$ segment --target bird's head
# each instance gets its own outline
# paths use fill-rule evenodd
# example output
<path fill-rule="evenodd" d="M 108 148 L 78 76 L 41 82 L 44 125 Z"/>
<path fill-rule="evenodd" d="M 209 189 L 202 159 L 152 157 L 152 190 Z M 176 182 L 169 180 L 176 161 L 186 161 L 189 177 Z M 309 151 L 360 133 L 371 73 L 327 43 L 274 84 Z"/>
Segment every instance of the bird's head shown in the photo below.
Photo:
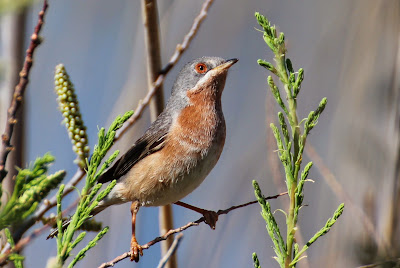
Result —
<path fill-rule="evenodd" d="M 226 60 L 218 57 L 201 57 L 186 64 L 179 73 L 177 77 L 172 90 L 170 102 L 171 102 L 176 106 L 186 106 L 188 103 L 188 95 L 200 93 L 206 90 L 208 94 L 214 94 L 219 101 L 224 88 L 228 70 L 228 69 L 239 60 L 235 59 Z"/>

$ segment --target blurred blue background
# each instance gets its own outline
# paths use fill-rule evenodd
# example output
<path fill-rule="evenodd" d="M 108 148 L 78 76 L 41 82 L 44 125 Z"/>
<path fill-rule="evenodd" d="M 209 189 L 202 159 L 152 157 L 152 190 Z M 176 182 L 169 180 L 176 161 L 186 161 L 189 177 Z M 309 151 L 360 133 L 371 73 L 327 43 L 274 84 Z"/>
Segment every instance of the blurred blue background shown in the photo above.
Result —
<path fill-rule="evenodd" d="M 300 211 L 299 228 L 304 243 L 323 225 L 340 203 L 344 202 L 348 205 L 342 217 L 327 236 L 320 239 L 308 252 L 308 258 L 300 263 L 298 267 L 354 267 L 360 264 L 359 251 L 368 235 L 360 218 L 356 217 L 354 207 L 364 209 L 366 195 L 374 200 L 376 232 L 385 238 L 388 212 L 394 193 L 396 165 L 399 149 L 399 47 L 400 3 L 394 0 L 356 0 L 352 1 L 284 0 L 215 0 L 207 17 L 189 48 L 169 74 L 164 85 L 165 97 L 169 96 L 174 79 L 181 67 L 190 60 L 202 56 L 217 56 L 227 58 L 238 58 L 239 62 L 230 70 L 223 97 L 223 106 L 227 127 L 227 138 L 223 153 L 217 165 L 202 185 L 182 201 L 207 209 L 218 210 L 255 199 L 251 182 L 254 178 L 259 182 L 265 195 L 274 195 L 282 191 L 282 170 L 276 170 L 276 146 L 271 140 L 270 122 L 275 120 L 278 109 L 271 97 L 266 81 L 268 73 L 255 62 L 260 58 L 271 61 L 273 56 L 263 40 L 254 16 L 255 11 L 262 13 L 286 35 L 287 49 L 295 69 L 305 68 L 305 79 L 298 99 L 299 117 L 304 119 L 310 110 L 314 110 L 323 97 L 328 97 L 328 105 L 308 140 L 314 147 L 351 199 L 349 203 L 328 185 L 315 166 L 308 177 L 316 182 L 305 185 L 305 207 Z M 140 1 L 118 0 L 114 1 L 98 0 L 51 0 L 42 34 L 43 42 L 37 50 L 25 98 L 26 110 L 26 163 L 49 151 L 57 158 L 52 170 L 66 169 L 70 178 L 75 172 L 74 155 L 58 109 L 53 86 L 54 67 L 60 63 L 64 64 L 76 88 L 91 147 L 96 143 L 97 129 L 103 126 L 107 127 L 117 115 L 134 108 L 147 92 L 144 38 Z M 204 224 L 188 229 L 178 250 L 178 267 L 252 267 L 251 253 L 257 252 L 263 267 L 276 267 L 273 249 L 257 204 L 220 217 L 215 231 Z M 128 204 L 108 209 L 96 217 L 110 227 L 110 231 L 77 267 L 95 267 L 129 250 L 130 234 L 130 213 Z M 165 64 L 190 28 L 202 5 L 202 1 L 184 0 L 159 0 L 162 60 Z M 26 249 L 26 267 L 45 267 L 48 258 L 56 255 L 56 240 L 45 240 L 46 233 L 36 239 Z M 139 242 L 144 243 L 158 236 L 158 208 L 143 208 L 139 211 L 137 233 Z M 113 148 L 125 152 L 150 124 L 148 109 L 141 119 Z M 144 252 L 144 256 L 137 265 L 125 260 L 115 267 L 156 267 L 160 258 L 160 248 L 158 244 Z M 197 213 L 174 206 L 174 226 L 178 227 L 199 218 Z M 38 1 L 29 10 L 26 36 L 30 36 L 42 4 Z M 286 203 L 285 197 L 271 201 L 273 210 L 284 207 Z M 64 208 L 78 196 L 74 191 L 65 201 Z M 277 219 L 284 225 L 284 215 L 276 212 Z M 89 234 L 80 247 L 95 235 Z"/>

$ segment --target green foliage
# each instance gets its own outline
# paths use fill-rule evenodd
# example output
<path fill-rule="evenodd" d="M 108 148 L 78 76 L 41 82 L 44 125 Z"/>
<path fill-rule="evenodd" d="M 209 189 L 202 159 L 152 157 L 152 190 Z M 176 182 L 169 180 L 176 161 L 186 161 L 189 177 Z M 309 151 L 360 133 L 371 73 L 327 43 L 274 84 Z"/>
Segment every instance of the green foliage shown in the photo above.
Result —
<path fill-rule="evenodd" d="M 64 265 L 71 252 L 85 236 L 85 232 L 81 233 L 74 241 L 73 237 L 76 231 L 81 228 L 85 221 L 89 219 L 93 210 L 98 204 L 113 188 L 117 182 L 114 179 L 104 190 L 100 191 L 102 184 L 96 182 L 98 177 L 105 171 L 118 155 L 118 151 L 114 153 L 100 166 L 102 160 L 113 144 L 116 131 L 132 116 L 133 111 L 129 111 L 122 116 L 118 116 L 105 134 L 105 128 L 100 129 L 98 136 L 98 145 L 95 146 L 94 151 L 87 169 L 87 174 L 85 184 L 83 188 L 80 192 L 80 200 L 75 213 L 72 217 L 68 226 L 64 231 L 62 228 L 61 201 L 64 185 L 60 187 L 57 200 L 57 212 L 58 210 L 57 223 L 58 232 L 57 241 L 57 257 L 59 265 Z M 72 267 L 85 256 L 86 252 L 96 244 L 105 234 L 108 230 L 107 226 L 84 248 L 78 254 L 73 260 L 68 267 Z"/>
<path fill-rule="evenodd" d="M 110 227 L 105 227 L 102 231 L 98 233 L 94 239 L 89 242 L 87 246 L 80 251 L 73 260 L 68 267 L 72 267 L 80 260 L 84 258 L 86 252 L 97 244 L 98 241 L 108 232 L 109 228 Z M 83 238 L 84 235 L 82 236 L 82 240 Z M 78 236 L 77 241 L 79 237 L 80 236 Z M 84 233 L 80 233 L 82 234 L 84 234 Z"/>
<path fill-rule="evenodd" d="M 253 182 L 253 186 L 255 190 L 255 195 L 258 201 L 262 208 L 261 214 L 266 222 L 267 224 L 266 226 L 268 233 L 272 240 L 274 245 L 274 250 L 276 254 L 276 257 L 274 257 L 280 265 L 283 265 L 286 257 L 286 248 L 285 243 L 281 234 L 278 226 L 272 212 L 271 213 L 271 208 L 269 202 L 266 202 L 265 197 L 264 197 L 258 184 L 254 179 Z"/>
<path fill-rule="evenodd" d="M 31 5 L 35 2 L 37 2 L 38 1 L 30 0 L 0 0 L 0 15 L 5 15 L 1 13 L 12 12 L 18 12 L 20 9 L 25 8 Z"/>
<path fill-rule="evenodd" d="M 303 246 L 302 250 L 295 252 L 293 260 L 290 264 L 290 266 L 294 266 L 301 258 L 303 253 L 319 238 L 328 233 L 333 225 L 341 215 L 343 212 L 344 208 L 344 204 L 343 203 L 339 205 L 339 206 L 335 212 L 333 216 L 333 217 L 328 219 L 327 222 L 324 227 L 323 227 Z"/>
<path fill-rule="evenodd" d="M 31 168 L 19 170 L 19 171 L 15 179 L 15 183 L 14 190 L 9 200 L 0 213 L 0 229 L 4 229 L 6 227 L 20 224 L 25 219 L 34 212 L 39 204 L 47 195 L 51 190 L 56 188 L 66 175 L 65 171 L 59 171 L 51 175 L 47 175 L 48 167 L 54 161 L 54 157 L 48 153 L 41 157 L 37 158 Z"/>
<path fill-rule="evenodd" d="M 264 60 L 259 59 L 258 64 L 268 70 L 280 80 L 286 94 L 286 104 L 282 99 L 280 90 L 274 81 L 272 76 L 268 76 L 267 82 L 276 101 L 283 111 L 278 113 L 279 124 L 280 128 L 271 123 L 270 126 L 275 137 L 278 149 L 278 155 L 284 167 L 286 180 L 290 202 L 288 211 L 284 213 L 286 217 L 286 241 L 284 241 L 279 228 L 271 211 L 270 203 L 266 202 L 256 181 L 253 181 L 256 197 L 262 209 L 261 213 L 267 224 L 267 231 L 274 244 L 275 258 L 281 267 L 293 267 L 300 260 L 307 249 L 320 237 L 327 233 L 342 213 L 345 205 L 341 204 L 335 213 L 333 218 L 328 220 L 325 226 L 311 238 L 307 244 L 299 251 L 299 246 L 295 241 L 295 236 L 299 210 L 302 206 L 304 198 L 304 185 L 307 180 L 307 177 L 312 166 L 312 162 L 308 163 L 305 167 L 299 178 L 299 173 L 301 166 L 305 144 L 310 131 L 315 127 L 321 114 L 327 103 L 327 99 L 323 98 L 315 111 L 310 112 L 304 123 L 303 131 L 298 120 L 297 109 L 297 95 L 299 94 L 304 77 L 304 70 L 301 68 L 295 73 L 291 60 L 286 57 L 285 37 L 283 33 L 278 34 L 275 26 L 272 26 L 266 17 L 258 13 L 255 14 L 258 23 L 262 27 L 264 40 L 268 46 L 274 53 L 274 64 Z M 253 258 L 255 267 L 260 267 L 257 257 L 254 253 Z M 287 121 L 289 122 L 290 130 L 288 129 Z"/>
<path fill-rule="evenodd" d="M 256 253 L 253 253 L 252 258 L 253 256 L 253 260 L 254 268 L 261 268 L 260 263 L 258 259 L 258 257 Z"/>
<path fill-rule="evenodd" d="M 23 268 L 23 263 L 24 257 L 16 253 L 13 253 L 9 255 L 7 259 L 10 261 L 12 261 L 14 264 L 15 268 Z M 6 236 L 7 240 L 7 241 L 10 245 L 11 249 L 14 249 L 15 245 L 14 241 L 10 232 L 8 228 L 7 228 L 3 230 Z"/>

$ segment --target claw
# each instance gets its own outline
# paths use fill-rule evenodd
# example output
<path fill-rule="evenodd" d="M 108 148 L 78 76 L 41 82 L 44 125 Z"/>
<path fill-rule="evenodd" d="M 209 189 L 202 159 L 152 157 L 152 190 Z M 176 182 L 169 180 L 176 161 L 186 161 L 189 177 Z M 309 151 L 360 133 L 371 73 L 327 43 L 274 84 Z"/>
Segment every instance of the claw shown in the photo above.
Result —
<path fill-rule="evenodd" d="M 214 230 L 216 227 L 216 223 L 218 220 L 218 216 L 217 212 L 208 210 L 204 210 L 202 213 L 202 214 L 205 219 L 205 223 L 210 226 L 210 228 Z"/>
<path fill-rule="evenodd" d="M 132 236 L 131 244 L 130 255 L 131 262 L 132 261 L 138 262 L 139 260 L 139 256 L 143 256 L 143 251 L 141 246 L 137 243 L 136 238 L 135 240 Z"/>
<path fill-rule="evenodd" d="M 180 201 L 176 201 L 175 204 L 197 212 L 201 214 L 202 214 L 205 219 L 205 223 L 210 226 L 211 229 L 215 229 L 216 225 L 216 223 L 218 220 L 218 213 L 214 211 L 207 210 L 190 205 Z"/>

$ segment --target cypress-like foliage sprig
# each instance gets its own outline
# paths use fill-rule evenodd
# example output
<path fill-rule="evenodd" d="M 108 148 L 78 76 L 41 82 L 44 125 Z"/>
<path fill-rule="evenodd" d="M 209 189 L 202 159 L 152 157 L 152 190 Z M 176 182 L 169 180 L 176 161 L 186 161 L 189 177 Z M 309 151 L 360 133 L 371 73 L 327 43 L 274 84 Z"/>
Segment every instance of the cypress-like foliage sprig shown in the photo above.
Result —
<path fill-rule="evenodd" d="M 303 156 L 308 134 L 316 125 L 321 114 L 325 107 L 327 102 L 326 98 L 322 99 L 318 107 L 315 111 L 310 112 L 304 123 L 304 130 L 302 132 L 298 118 L 297 109 L 297 99 L 304 77 L 304 71 L 301 67 L 296 75 L 291 61 L 286 54 L 285 35 L 282 33 L 277 34 L 276 27 L 271 25 L 268 19 L 259 13 L 255 13 L 256 20 L 263 29 L 263 38 L 274 54 L 274 65 L 264 60 L 258 60 L 257 63 L 268 70 L 278 77 L 286 94 L 285 98 L 281 98 L 281 93 L 279 88 L 275 83 L 272 76 L 268 76 L 267 82 L 276 101 L 283 111 L 278 113 L 280 129 L 272 123 L 270 125 L 276 141 L 279 157 L 284 167 L 289 199 L 289 207 L 287 211 L 280 210 L 286 215 L 286 239 L 285 243 L 280 235 L 279 228 L 271 212 L 270 204 L 260 197 L 261 191 L 257 183 L 253 182 L 256 197 L 262 208 L 262 214 L 267 224 L 267 231 L 273 243 L 276 256 L 275 258 L 282 268 L 287 268 L 295 266 L 309 246 L 313 243 L 320 237 L 328 232 L 337 219 L 343 211 L 343 205 L 340 205 L 333 218 L 328 220 L 327 224 L 317 233 L 313 237 L 300 251 L 295 239 L 297 228 L 298 215 L 303 203 L 304 197 L 304 185 L 310 170 L 312 166 L 312 162 L 308 163 L 305 167 L 299 178 Z M 288 120 L 290 127 L 286 123 Z"/>
<path fill-rule="evenodd" d="M 94 239 L 89 242 L 87 246 L 80 251 L 73 260 L 68 266 L 68 268 L 72 268 L 77 262 L 84 258 L 87 251 L 88 251 L 95 246 L 100 239 L 109 231 L 109 227 L 105 227 L 102 231 L 98 233 Z"/>
<path fill-rule="evenodd" d="M 12 261 L 14 264 L 15 268 L 23 268 L 23 260 L 26 258 L 16 253 L 13 253 L 9 255 L 7 259 L 10 261 Z M 11 249 L 14 249 L 15 245 L 15 243 L 10 231 L 9 230 L 8 228 L 5 228 L 4 231 L 7 241 L 10 245 Z"/>
<path fill-rule="evenodd" d="M 59 266 L 63 266 L 70 255 L 72 250 L 82 241 L 84 234 L 82 234 L 73 240 L 74 235 L 77 230 L 84 228 L 85 223 L 92 217 L 92 212 L 99 202 L 107 196 L 116 184 L 115 180 L 110 183 L 104 190 L 100 190 L 103 184 L 97 183 L 97 179 L 118 155 L 118 151 L 115 152 L 100 166 L 103 159 L 113 144 L 116 132 L 132 115 L 134 111 L 129 111 L 122 116 L 118 116 L 111 125 L 107 132 L 102 127 L 99 131 L 98 136 L 98 143 L 94 148 L 93 154 L 87 167 L 85 184 L 80 192 L 80 200 L 74 214 L 69 221 L 68 227 L 64 230 L 60 224 L 61 220 L 58 219 L 58 238 L 57 242 L 58 246 L 57 262 Z M 84 257 L 86 252 L 96 244 L 98 240 L 102 238 L 104 234 L 109 230 L 107 226 L 83 249 L 78 254 L 69 265 L 68 267 L 72 267 L 80 260 Z M 57 200 L 57 206 L 61 208 L 61 200 Z"/>
<path fill-rule="evenodd" d="M 15 181 L 14 191 L 10 198 L 4 206 L 0 213 L 0 230 L 8 226 L 18 225 L 22 223 L 24 219 L 25 219 L 35 211 L 39 203 L 47 196 L 49 192 L 57 187 L 65 177 L 66 173 L 65 171 L 59 171 L 51 175 L 47 175 L 48 167 L 54 160 L 54 157 L 47 152 L 43 157 L 38 157 L 30 168 L 24 169 L 19 169 Z"/>
<path fill-rule="evenodd" d="M 261 268 L 260 263 L 258 257 L 256 253 L 254 253 L 252 254 L 253 260 L 254 268 Z"/>

